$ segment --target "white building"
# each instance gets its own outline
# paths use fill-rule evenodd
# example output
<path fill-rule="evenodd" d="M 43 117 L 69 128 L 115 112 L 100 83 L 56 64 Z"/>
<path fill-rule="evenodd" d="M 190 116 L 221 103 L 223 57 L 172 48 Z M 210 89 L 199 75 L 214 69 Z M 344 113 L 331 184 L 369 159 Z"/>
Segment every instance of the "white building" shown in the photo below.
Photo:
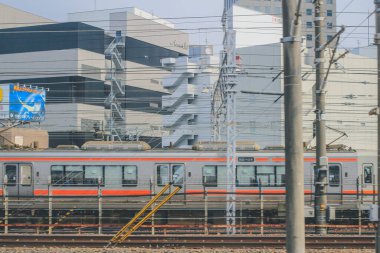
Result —
<path fill-rule="evenodd" d="M 312 0 L 302 0 L 302 33 L 306 40 L 306 46 L 309 48 L 314 47 L 315 43 L 314 20 L 314 5 Z M 248 8 L 254 10 L 258 12 L 269 14 L 278 17 L 282 16 L 282 0 L 238 0 L 236 4 L 242 7 Z M 336 0 L 327 0 L 323 2 L 325 3 L 324 7 L 323 14 L 325 18 L 326 38 L 327 40 L 336 33 L 337 18 L 336 11 Z M 267 25 L 262 24 L 263 28 Z"/>
<path fill-rule="evenodd" d="M 211 114 L 211 110 L 212 90 L 218 78 L 219 68 L 219 62 L 218 58 L 212 55 L 212 46 L 190 46 L 190 57 L 182 57 L 175 59 L 171 58 L 163 59 L 162 62 L 163 66 L 172 70 L 171 74 L 163 80 L 163 86 L 171 91 L 173 94 L 163 97 L 162 108 L 169 113 L 164 116 L 164 125 L 169 131 L 169 135 L 163 137 L 163 146 L 166 147 L 170 146 L 182 148 L 189 148 L 197 141 L 210 141 L 212 129 Z"/>
<path fill-rule="evenodd" d="M 377 131 L 376 124 L 376 117 L 369 117 L 368 112 L 377 105 L 377 92 L 376 59 L 367 58 L 350 53 L 333 65 L 328 80 L 326 87 L 327 94 L 326 99 L 326 106 L 327 144 L 343 144 L 354 149 L 369 149 L 373 150 L 377 148 L 376 135 Z M 243 106 L 238 102 L 238 139 L 252 139 L 262 146 L 269 146 L 284 145 L 284 123 L 283 98 L 277 95 L 265 95 L 246 95 Z M 239 79 L 239 90 L 245 90 L 269 93 L 283 93 L 282 56 L 282 47 L 281 43 L 239 48 L 244 63 L 251 67 L 246 69 L 246 78 L 242 75 Z M 310 146 L 314 146 L 313 123 L 315 119 L 315 70 L 313 65 L 314 59 L 310 58 L 306 49 L 302 55 L 303 63 L 302 67 L 303 83 L 303 102 L 304 120 L 303 124 L 304 134 L 303 141 Z M 329 59 L 331 52 L 327 51 L 325 58 Z M 344 52 L 338 51 L 338 55 Z"/>

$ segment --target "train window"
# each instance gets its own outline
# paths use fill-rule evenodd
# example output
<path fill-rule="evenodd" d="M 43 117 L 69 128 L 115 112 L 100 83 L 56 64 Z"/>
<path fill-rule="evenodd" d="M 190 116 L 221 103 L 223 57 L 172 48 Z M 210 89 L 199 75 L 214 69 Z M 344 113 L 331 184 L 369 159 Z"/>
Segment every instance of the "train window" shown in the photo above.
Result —
<path fill-rule="evenodd" d="M 340 165 L 329 165 L 329 186 L 334 187 L 339 187 L 340 185 Z"/>
<path fill-rule="evenodd" d="M 372 175 L 373 169 L 373 164 L 363 164 L 363 171 L 364 183 L 368 183 L 370 184 L 372 183 L 373 173 Z"/>
<path fill-rule="evenodd" d="M 180 165 L 172 165 L 172 178 L 173 184 L 177 186 L 178 185 L 182 185 L 184 181 L 184 168 L 185 168 L 183 164 L 178 164 Z"/>
<path fill-rule="evenodd" d="M 32 184 L 32 166 L 30 165 L 20 165 L 20 176 L 21 182 L 20 180 L 21 185 L 27 186 Z"/>
<path fill-rule="evenodd" d="M 276 166 L 276 186 L 285 186 L 285 166 Z"/>
<path fill-rule="evenodd" d="M 99 183 L 99 179 L 101 180 L 101 184 L 104 184 L 104 173 L 103 166 L 95 165 L 86 165 L 84 168 L 84 184 L 89 185 L 98 185 Z"/>
<path fill-rule="evenodd" d="M 157 165 L 157 185 L 161 186 L 165 185 L 170 182 L 169 175 L 169 165 Z"/>
<path fill-rule="evenodd" d="M 138 181 L 137 176 L 137 166 L 131 165 L 127 165 L 129 166 L 123 166 L 123 186 L 136 186 Z"/>
<path fill-rule="evenodd" d="M 213 187 L 217 187 L 217 166 L 209 165 L 203 167 L 203 185 L 206 186 Z"/>
<path fill-rule="evenodd" d="M 8 184 L 6 185 L 16 185 L 17 175 L 17 169 L 16 165 L 6 165 L 5 171 L 5 175 L 6 175 L 8 180 Z"/>
<path fill-rule="evenodd" d="M 255 175 L 255 168 L 254 166 L 250 166 L 246 165 L 248 166 L 237 166 L 237 171 L 236 169 L 237 176 L 236 185 L 241 187 L 245 187 L 252 186 L 256 185 L 257 183 Z"/>
<path fill-rule="evenodd" d="M 105 180 L 107 185 L 122 185 L 122 174 L 123 166 L 119 165 L 109 165 L 105 166 Z"/>
<path fill-rule="evenodd" d="M 52 166 L 51 167 L 51 177 L 52 183 L 53 185 L 62 184 L 64 183 L 64 166 L 56 165 Z"/>
<path fill-rule="evenodd" d="M 65 166 L 65 183 L 68 184 L 75 184 L 73 185 L 83 184 L 84 173 L 83 172 L 83 168 L 82 166 L 72 165 L 67 165 L 69 166 Z"/>
<path fill-rule="evenodd" d="M 275 184 L 275 176 L 274 167 L 272 166 L 257 166 L 256 169 L 256 178 L 259 184 L 260 182 L 262 186 L 274 186 Z"/>

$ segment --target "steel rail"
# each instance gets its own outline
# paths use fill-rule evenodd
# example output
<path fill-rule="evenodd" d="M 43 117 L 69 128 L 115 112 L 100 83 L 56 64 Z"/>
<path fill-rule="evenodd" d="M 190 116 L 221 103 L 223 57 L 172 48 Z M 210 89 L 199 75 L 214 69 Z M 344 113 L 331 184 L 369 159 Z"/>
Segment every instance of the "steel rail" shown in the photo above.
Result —
<path fill-rule="evenodd" d="M 178 235 L 172 236 L 158 235 L 154 236 L 148 235 L 137 235 L 129 237 L 125 242 L 119 244 L 118 247 L 135 247 L 176 248 L 238 248 L 242 249 L 247 248 L 285 248 L 286 236 L 272 236 L 268 235 L 264 236 L 253 235 L 249 236 L 221 236 L 187 235 Z M 82 246 L 97 248 L 103 247 L 107 245 L 112 236 L 89 235 L 34 235 L 10 234 L 8 235 L 1 235 L 0 240 L 0 246 L 5 247 L 48 247 L 63 246 L 68 248 L 73 247 L 84 247 Z M 375 240 L 374 236 L 306 236 L 306 248 L 311 249 L 375 249 Z"/>

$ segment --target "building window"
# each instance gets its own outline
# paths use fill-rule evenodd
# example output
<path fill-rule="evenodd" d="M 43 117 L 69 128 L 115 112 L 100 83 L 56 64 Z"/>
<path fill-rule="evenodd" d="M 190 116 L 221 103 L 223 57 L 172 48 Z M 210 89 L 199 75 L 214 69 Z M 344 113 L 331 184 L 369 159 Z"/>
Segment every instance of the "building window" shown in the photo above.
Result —
<path fill-rule="evenodd" d="M 327 29 L 332 29 L 333 27 L 333 23 L 331 22 L 327 22 L 326 25 Z"/>
<path fill-rule="evenodd" d="M 312 28 L 313 27 L 313 23 L 309 21 L 310 22 L 306 22 L 306 27 L 308 28 Z"/>
<path fill-rule="evenodd" d="M 327 35 L 327 41 L 329 41 L 334 37 L 332 35 Z"/>
<path fill-rule="evenodd" d="M 333 0 L 326 0 L 326 3 L 329 4 L 333 4 Z"/>
<path fill-rule="evenodd" d="M 312 0 L 305 0 L 305 3 L 312 3 Z"/>
<path fill-rule="evenodd" d="M 313 15 L 312 9 L 306 9 L 306 15 L 310 16 Z"/>
<path fill-rule="evenodd" d="M 307 33 L 306 38 L 308 41 L 312 41 L 313 37 L 313 35 L 312 34 L 308 34 Z"/>
<path fill-rule="evenodd" d="M 332 17 L 332 13 L 333 15 L 332 11 L 333 10 L 327 10 L 327 16 Z"/>
<path fill-rule="evenodd" d="M 213 187 L 217 187 L 217 166 L 209 165 L 203 167 L 203 185 L 206 186 Z"/>

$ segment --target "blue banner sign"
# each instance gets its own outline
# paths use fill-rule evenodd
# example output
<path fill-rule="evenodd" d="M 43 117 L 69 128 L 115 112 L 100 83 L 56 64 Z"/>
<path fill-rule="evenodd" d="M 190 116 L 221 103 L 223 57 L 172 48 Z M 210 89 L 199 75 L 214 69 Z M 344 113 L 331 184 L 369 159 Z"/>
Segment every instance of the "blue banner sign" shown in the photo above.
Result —
<path fill-rule="evenodd" d="M 9 86 L 9 116 L 11 120 L 15 120 L 31 122 L 41 122 L 45 120 L 45 112 L 46 92 L 43 88 L 36 88 L 29 86 L 22 86 L 11 84 Z"/>

